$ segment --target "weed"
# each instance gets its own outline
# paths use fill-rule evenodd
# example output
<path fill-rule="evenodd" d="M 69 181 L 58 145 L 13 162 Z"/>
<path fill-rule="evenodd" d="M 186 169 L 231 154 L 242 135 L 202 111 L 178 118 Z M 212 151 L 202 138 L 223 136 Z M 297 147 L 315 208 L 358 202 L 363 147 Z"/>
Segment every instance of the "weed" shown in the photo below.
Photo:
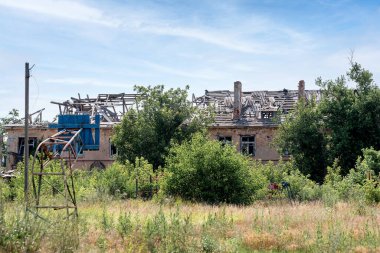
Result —
<path fill-rule="evenodd" d="M 125 213 L 125 212 L 120 214 L 118 220 L 117 229 L 120 235 L 124 238 L 124 237 L 129 235 L 132 231 L 133 225 L 132 227 L 131 213 Z"/>

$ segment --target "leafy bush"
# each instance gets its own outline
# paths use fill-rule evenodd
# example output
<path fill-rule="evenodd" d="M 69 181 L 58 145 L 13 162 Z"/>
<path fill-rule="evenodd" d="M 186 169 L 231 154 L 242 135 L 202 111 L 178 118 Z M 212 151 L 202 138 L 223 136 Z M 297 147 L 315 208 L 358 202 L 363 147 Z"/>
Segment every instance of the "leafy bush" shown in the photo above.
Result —
<path fill-rule="evenodd" d="M 129 164 L 124 165 L 119 163 L 114 163 L 104 171 L 99 171 L 96 175 L 97 187 L 100 192 L 105 192 L 110 195 L 114 196 L 127 195 L 132 195 L 133 189 L 129 183 L 130 179 L 130 171 Z"/>
<path fill-rule="evenodd" d="M 328 167 L 326 176 L 323 188 L 329 188 L 324 190 L 325 194 L 328 195 L 336 194 L 339 200 L 349 200 L 360 201 L 364 200 L 369 203 L 375 203 L 380 202 L 380 189 L 378 186 L 379 177 L 375 173 L 380 169 L 380 151 L 377 151 L 372 149 L 363 149 L 363 157 L 358 157 L 355 168 L 351 169 L 345 177 L 340 176 L 340 168 L 337 161 L 335 161 L 332 167 Z"/>
<path fill-rule="evenodd" d="M 272 198 L 273 191 L 269 189 L 269 183 L 275 183 L 281 187 L 276 193 L 277 197 L 281 197 L 284 198 L 288 196 L 288 192 L 281 185 L 282 182 L 287 182 L 290 186 L 289 190 L 292 198 L 299 200 L 314 200 L 320 198 L 320 189 L 318 185 L 300 172 L 292 162 L 286 162 L 280 161 L 277 165 L 271 162 L 264 164 L 260 162 L 254 162 L 251 169 L 251 173 L 253 176 L 252 184 L 255 189 L 254 199 L 266 199 L 268 196 Z"/>
<path fill-rule="evenodd" d="M 378 187 L 376 182 L 372 180 L 366 180 L 363 186 L 364 194 L 365 198 L 368 203 L 379 203 L 380 201 L 380 188 Z"/>
<path fill-rule="evenodd" d="M 151 192 L 154 186 L 153 177 L 154 179 L 153 167 L 143 158 L 138 158 L 136 161 L 136 166 L 128 162 L 122 164 L 118 162 L 115 162 L 104 170 L 88 172 L 90 171 L 79 170 L 75 171 L 75 183 L 79 198 L 84 199 L 90 199 L 106 195 L 123 198 L 135 197 L 136 191 L 136 178 L 138 182 L 138 189 L 141 194 L 145 196 L 147 192 Z"/>
<path fill-rule="evenodd" d="M 252 182 L 254 181 L 249 167 L 247 158 L 237 152 L 235 147 L 227 145 L 223 146 L 218 141 L 210 140 L 203 134 L 196 134 L 191 140 L 182 144 L 173 147 L 170 154 L 167 159 L 167 166 L 165 172 L 163 187 L 166 193 L 170 195 L 179 196 L 187 200 L 191 200 L 212 203 L 220 203 L 222 202 L 240 204 L 246 204 L 251 202 L 254 189 Z"/>

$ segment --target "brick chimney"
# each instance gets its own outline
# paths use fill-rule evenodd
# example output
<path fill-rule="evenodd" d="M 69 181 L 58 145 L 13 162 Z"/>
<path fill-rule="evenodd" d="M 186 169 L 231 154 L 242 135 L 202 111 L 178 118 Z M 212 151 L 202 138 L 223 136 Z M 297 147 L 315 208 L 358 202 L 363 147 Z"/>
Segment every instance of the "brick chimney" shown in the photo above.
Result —
<path fill-rule="evenodd" d="M 242 89 L 242 85 L 240 81 L 236 81 L 235 83 L 234 81 L 234 96 L 233 113 L 233 120 L 239 120 L 241 117 L 241 105 Z"/>
<path fill-rule="evenodd" d="M 300 80 L 298 84 L 298 100 L 303 99 L 301 98 L 305 98 L 305 82 L 304 80 Z"/>

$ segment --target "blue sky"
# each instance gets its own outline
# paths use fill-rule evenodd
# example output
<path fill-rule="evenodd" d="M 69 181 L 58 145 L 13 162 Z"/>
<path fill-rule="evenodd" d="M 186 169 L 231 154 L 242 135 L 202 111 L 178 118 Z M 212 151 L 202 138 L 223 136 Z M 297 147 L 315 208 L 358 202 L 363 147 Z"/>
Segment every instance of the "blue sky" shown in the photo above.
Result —
<path fill-rule="evenodd" d="M 50 120 L 59 111 L 55 105 L 51 105 L 50 101 L 64 101 L 77 94 L 95 96 L 99 93 L 133 92 L 133 85 L 150 85 L 163 84 L 169 87 L 183 87 L 190 84 L 190 92 L 201 96 L 205 90 L 232 89 L 234 81 L 239 80 L 243 83 L 243 90 L 269 90 L 296 89 L 299 80 L 305 79 L 307 89 L 315 89 L 314 81 L 319 75 L 324 79 L 333 79 L 345 73 L 349 65 L 348 58 L 352 49 L 355 60 L 374 73 L 375 81 L 380 79 L 380 1 L 326 1 L 269 0 L 259 1 L 219 1 L 215 0 L 193 1 L 136 1 L 52 0 L 0 0 L 0 117 L 4 116 L 14 107 L 23 113 L 24 85 L 24 62 L 35 64 L 30 82 L 30 112 L 46 107 L 45 119 Z"/>

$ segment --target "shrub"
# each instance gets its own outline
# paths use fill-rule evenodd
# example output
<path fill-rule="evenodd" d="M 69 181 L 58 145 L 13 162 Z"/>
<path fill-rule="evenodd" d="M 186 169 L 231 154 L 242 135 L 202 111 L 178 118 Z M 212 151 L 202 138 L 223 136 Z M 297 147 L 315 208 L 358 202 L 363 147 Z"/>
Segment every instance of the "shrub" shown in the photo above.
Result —
<path fill-rule="evenodd" d="M 154 186 L 153 180 L 154 176 L 152 165 L 147 162 L 144 158 L 138 158 L 135 165 L 128 162 L 124 163 L 115 162 L 104 170 L 96 171 L 87 171 L 79 170 L 75 171 L 75 183 L 79 198 L 83 200 L 90 199 L 96 199 L 96 197 L 107 196 L 111 196 L 121 198 L 126 198 L 135 197 L 136 191 L 136 178 L 138 182 L 138 189 L 143 196 L 147 195 L 146 192 L 150 193 Z"/>
<path fill-rule="evenodd" d="M 118 163 L 114 163 L 104 171 L 100 171 L 96 176 L 98 185 L 97 185 L 99 192 L 105 192 L 110 195 L 115 196 L 127 194 L 125 195 L 132 195 L 133 189 L 129 183 L 130 179 L 130 169 L 131 171 L 130 164 L 125 165 Z"/>
<path fill-rule="evenodd" d="M 380 170 L 380 151 L 376 151 L 372 149 L 363 149 L 363 157 L 358 157 L 355 168 L 351 169 L 345 177 L 342 177 L 340 172 L 341 168 L 337 165 L 339 161 L 335 161 L 332 167 L 327 168 L 328 173 L 327 173 L 323 187 L 324 188 L 324 194 L 329 195 L 335 195 L 335 198 L 341 200 L 351 200 L 355 202 L 364 200 L 369 203 L 375 203 L 380 202 L 380 189 L 377 182 L 380 178 L 375 173 Z M 330 198 L 328 195 L 323 198 Z"/>
<path fill-rule="evenodd" d="M 190 141 L 186 142 L 181 145 L 177 145 L 172 148 L 170 154 L 167 159 L 167 165 L 163 182 L 163 186 L 166 193 L 170 195 L 179 196 L 185 199 L 190 200 L 212 203 L 220 203 L 222 202 L 240 204 L 246 204 L 251 202 L 254 189 L 252 184 L 253 178 L 249 168 L 247 158 L 236 151 L 235 147 L 227 145 L 224 146 L 217 141 L 208 139 L 204 134 L 196 134 Z"/>
<path fill-rule="evenodd" d="M 380 189 L 378 186 L 377 188 L 376 182 L 375 182 L 371 180 L 366 180 L 363 186 L 365 199 L 367 202 L 368 203 L 379 203 L 380 201 Z"/>
<path fill-rule="evenodd" d="M 284 198 L 288 196 L 288 192 L 283 188 L 281 188 L 281 183 L 285 182 L 289 183 L 290 187 L 290 193 L 292 198 L 299 200 L 314 200 L 320 197 L 320 188 L 316 183 L 305 176 L 296 168 L 292 162 L 286 162 L 280 161 L 277 165 L 271 162 L 264 164 L 260 162 L 253 162 L 251 169 L 251 174 L 253 175 L 253 179 L 252 183 L 255 190 L 254 199 L 263 199 L 269 196 L 272 198 L 273 193 L 268 189 L 269 183 L 277 183 L 280 187 L 279 191 L 276 193 L 277 197 L 281 197 Z"/>

